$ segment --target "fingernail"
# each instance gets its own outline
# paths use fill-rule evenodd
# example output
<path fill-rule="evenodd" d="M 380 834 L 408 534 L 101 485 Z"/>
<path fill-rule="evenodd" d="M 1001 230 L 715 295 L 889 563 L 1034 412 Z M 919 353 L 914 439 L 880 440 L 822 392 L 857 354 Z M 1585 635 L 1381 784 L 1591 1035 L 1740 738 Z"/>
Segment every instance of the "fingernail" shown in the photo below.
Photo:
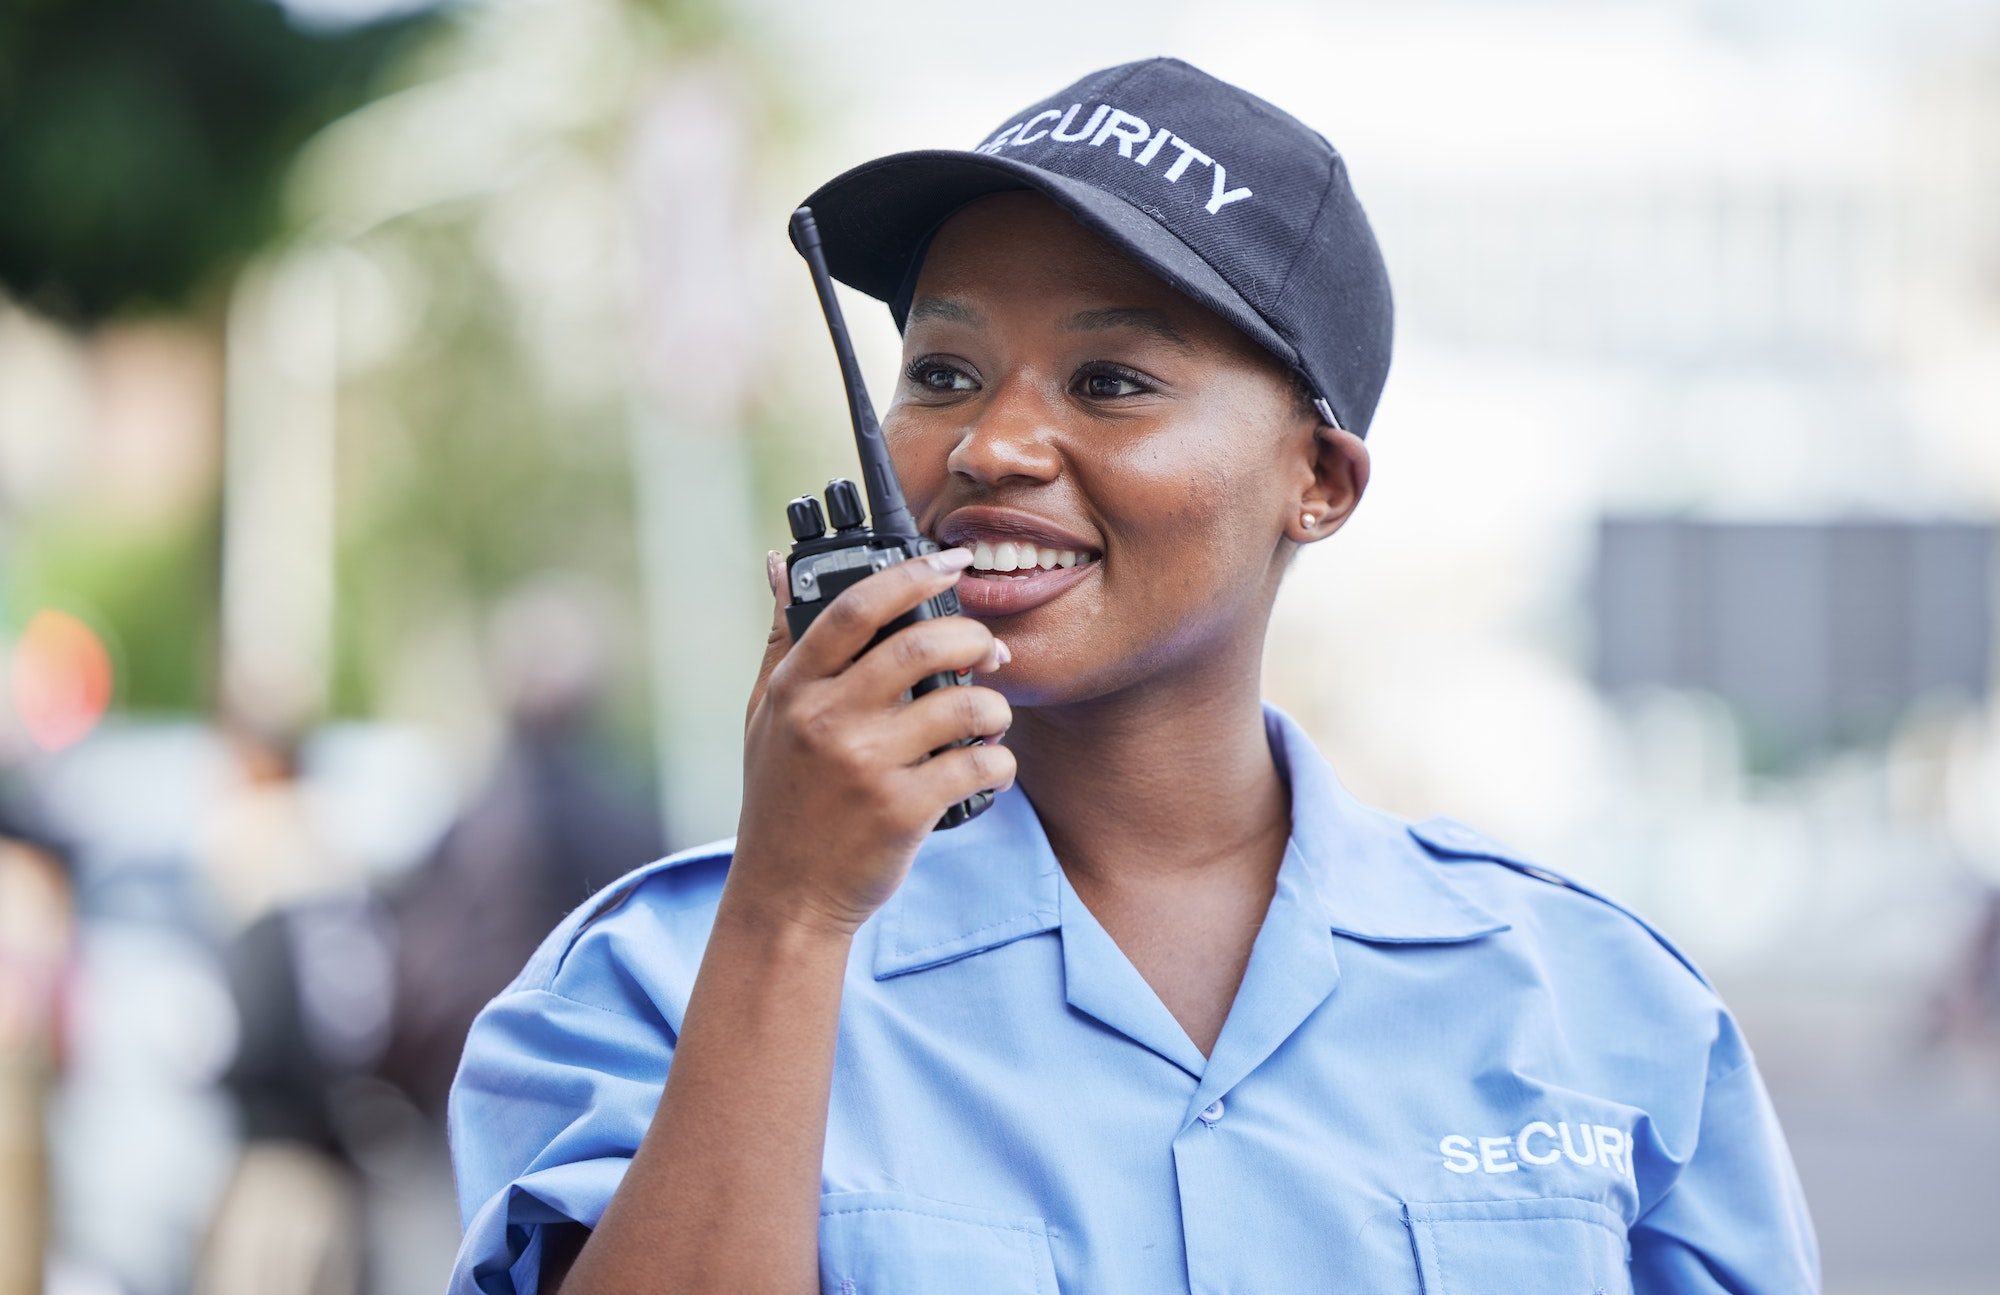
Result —
<path fill-rule="evenodd" d="M 783 570 L 783 559 L 778 550 L 769 550 L 767 554 L 767 578 L 770 589 L 774 596 L 779 592 Z"/>
<path fill-rule="evenodd" d="M 936 570 L 941 573 L 954 573 L 964 570 L 971 564 L 973 555 L 970 550 L 963 548 L 950 548 L 927 556 L 925 560 Z"/>
<path fill-rule="evenodd" d="M 996 638 L 994 644 L 996 666 L 1003 666 L 1009 663 L 1012 658 L 1011 651 L 1005 642 Z"/>

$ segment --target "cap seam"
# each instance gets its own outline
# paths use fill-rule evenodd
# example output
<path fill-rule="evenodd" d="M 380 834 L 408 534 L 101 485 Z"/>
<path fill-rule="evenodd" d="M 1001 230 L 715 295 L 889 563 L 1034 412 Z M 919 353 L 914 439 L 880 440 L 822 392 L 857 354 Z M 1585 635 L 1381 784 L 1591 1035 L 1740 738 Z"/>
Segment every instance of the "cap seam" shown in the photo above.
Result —
<path fill-rule="evenodd" d="M 1274 309 L 1281 308 L 1300 265 L 1315 242 L 1317 232 L 1327 213 L 1328 197 L 1343 167 L 1341 155 L 1329 146 L 1327 175 L 1316 205 L 1314 218 L 1288 264 L 1272 301 Z M 1320 377 L 1306 371 L 1305 375 L 1315 388 L 1314 395 L 1333 404 L 1333 394 L 1318 389 Z M 1305 371 L 1303 352 L 1291 336 L 1285 338 L 1301 356 L 1300 369 Z M 1344 421 L 1351 422 L 1351 410 L 1337 409 Z M 1273 323 L 1274 331 L 1284 332 Z"/>
<path fill-rule="evenodd" d="M 1293 363 L 1298 365 L 1299 348 L 1295 339 L 1277 325 L 1264 311 L 1257 308 L 1237 284 L 1233 282 L 1205 256 L 1188 244 L 1179 233 L 1133 203 L 1125 203 L 1145 217 L 1187 251 L 1191 256 L 1209 267 L 1223 283 L 1233 291 L 1265 325 L 1277 337 L 1291 348 L 1295 356 Z M 1171 285 L 1184 296 L 1207 309 L 1216 309 L 1197 297 L 1190 287 Z M 1164 278 L 1157 267 L 1146 267 L 1160 277 Z M 1113 194 L 1120 201 L 1126 201 L 1122 196 Z M 1281 362 L 1285 357 L 1276 356 Z"/>
<path fill-rule="evenodd" d="M 1285 272 L 1273 297 L 1273 306 L 1283 301 L 1300 264 L 1313 241 L 1313 237 L 1325 216 L 1327 208 L 1327 198 L 1341 167 L 1341 157 L 1336 153 L 1329 158 L 1328 172 L 1315 208 L 1315 217 L 1287 265 Z"/>

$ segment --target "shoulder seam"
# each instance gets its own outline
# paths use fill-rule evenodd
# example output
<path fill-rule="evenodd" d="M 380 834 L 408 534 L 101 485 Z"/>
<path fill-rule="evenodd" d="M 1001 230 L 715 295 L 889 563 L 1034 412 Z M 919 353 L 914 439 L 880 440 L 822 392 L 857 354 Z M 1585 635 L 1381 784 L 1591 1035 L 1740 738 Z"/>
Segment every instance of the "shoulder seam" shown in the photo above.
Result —
<path fill-rule="evenodd" d="M 1755 1063 L 1754 1056 L 1749 1055 L 1746 1047 L 1746 1054 L 1743 1060 L 1726 1070 L 1710 1077 L 1705 1082 L 1705 1090 L 1712 1088 L 1716 1085 L 1754 1067 Z"/>
<path fill-rule="evenodd" d="M 629 1022 L 636 1019 L 625 1013 L 563 993 L 551 987 L 522 987 L 504 992 L 492 1001 L 496 1003 L 508 999 L 532 995 L 546 996 L 564 1003 Z"/>
<path fill-rule="evenodd" d="M 1443 861 L 1472 859 L 1497 864 L 1517 873 L 1594 900 L 1637 925 L 1678 962 L 1711 994 L 1715 987 L 1689 957 L 1651 923 L 1619 902 L 1566 876 L 1527 861 L 1474 831 L 1447 819 L 1437 818 L 1409 825 L 1408 831 L 1425 849 Z M 1447 832 L 1453 833 L 1449 838 L 1436 840 Z"/>
<path fill-rule="evenodd" d="M 1704 1084 L 1703 1097 L 1705 1103 L 1709 1092 L 1717 1084 L 1754 1067 L 1754 1058 L 1747 1055 L 1743 1061 L 1723 1072 L 1707 1079 Z M 1674 1181 L 1648 1206 L 1635 1217 L 1631 1226 L 1636 1229 L 1657 1210 L 1670 1197 L 1680 1184 L 1680 1175 L 1676 1174 Z M 1700 1153 L 1697 1146 L 1696 1154 Z"/>
<path fill-rule="evenodd" d="M 637 868 L 585 902 L 590 911 L 567 932 L 559 950 L 551 951 L 545 965 L 532 983 L 517 982 L 513 988 L 553 993 L 553 986 L 571 953 L 587 930 L 625 905 L 644 884 L 663 873 L 689 865 L 732 858 L 734 838 L 683 851 Z M 538 950 L 529 967 L 540 961 L 542 951 Z"/>

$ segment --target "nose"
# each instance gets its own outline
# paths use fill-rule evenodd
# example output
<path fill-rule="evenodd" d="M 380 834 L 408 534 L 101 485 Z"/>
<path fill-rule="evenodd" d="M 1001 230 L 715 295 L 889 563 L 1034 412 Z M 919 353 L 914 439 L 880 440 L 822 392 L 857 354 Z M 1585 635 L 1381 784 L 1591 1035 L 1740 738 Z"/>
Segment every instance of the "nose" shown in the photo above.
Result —
<path fill-rule="evenodd" d="M 1005 381 L 979 408 L 946 461 L 949 471 L 991 488 L 1009 481 L 1040 484 L 1056 479 L 1061 470 L 1061 458 L 1057 449 L 1053 413 L 1023 374 Z"/>

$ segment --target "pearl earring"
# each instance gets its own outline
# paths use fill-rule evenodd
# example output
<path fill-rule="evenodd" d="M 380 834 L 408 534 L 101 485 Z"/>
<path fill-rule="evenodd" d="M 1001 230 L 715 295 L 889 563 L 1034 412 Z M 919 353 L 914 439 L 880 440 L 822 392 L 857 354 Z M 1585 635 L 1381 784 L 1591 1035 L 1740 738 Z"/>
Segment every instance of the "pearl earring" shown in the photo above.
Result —
<path fill-rule="evenodd" d="M 1310 531 L 1316 526 L 1317 518 L 1314 513 L 1307 511 L 1302 514 L 1302 522 L 1304 529 Z"/>

